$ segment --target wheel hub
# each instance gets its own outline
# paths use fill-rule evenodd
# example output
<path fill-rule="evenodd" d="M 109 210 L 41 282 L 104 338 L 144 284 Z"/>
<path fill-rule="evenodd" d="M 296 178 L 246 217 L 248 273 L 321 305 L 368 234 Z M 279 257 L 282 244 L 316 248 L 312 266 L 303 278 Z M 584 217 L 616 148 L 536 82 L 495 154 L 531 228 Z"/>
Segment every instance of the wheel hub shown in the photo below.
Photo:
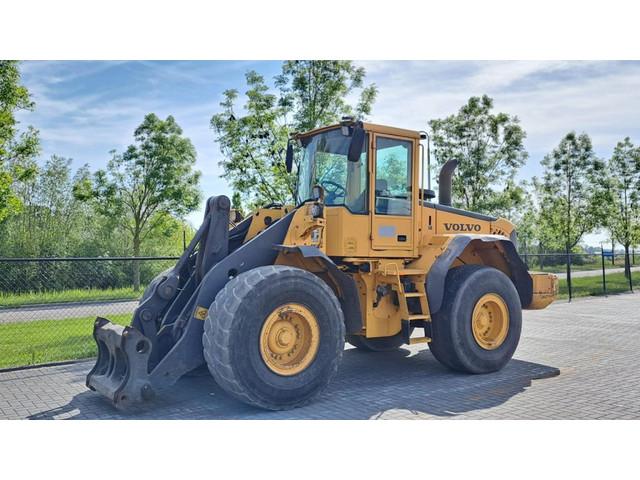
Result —
<path fill-rule="evenodd" d="M 509 314 L 507 306 L 503 298 L 496 294 L 490 293 L 483 296 L 477 301 L 472 314 L 472 330 L 474 338 L 479 346 L 487 350 L 492 350 L 501 346 L 506 338 L 508 333 L 509 325 Z"/>
<path fill-rule="evenodd" d="M 260 352 L 263 360 L 268 368 L 279 375 L 288 376 L 297 374 L 307 368 L 312 362 L 316 356 L 319 344 L 319 327 L 315 315 L 307 308 L 299 304 L 289 303 L 276 308 L 266 319 L 263 325 L 260 337 Z"/>

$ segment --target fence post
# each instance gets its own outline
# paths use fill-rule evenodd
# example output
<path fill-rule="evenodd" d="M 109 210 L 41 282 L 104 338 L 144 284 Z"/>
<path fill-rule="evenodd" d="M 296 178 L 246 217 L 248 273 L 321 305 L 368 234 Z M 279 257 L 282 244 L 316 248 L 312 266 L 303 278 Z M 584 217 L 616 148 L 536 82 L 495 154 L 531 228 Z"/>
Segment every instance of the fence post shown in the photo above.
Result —
<path fill-rule="evenodd" d="M 526 249 L 524 253 L 523 253 L 525 265 L 527 266 L 527 269 L 529 269 L 528 259 L 528 255 Z"/>
<path fill-rule="evenodd" d="M 601 245 L 601 255 L 602 271 L 602 275 L 603 291 L 605 296 L 607 295 L 606 286 L 605 262 L 604 252 L 602 244 Z"/>

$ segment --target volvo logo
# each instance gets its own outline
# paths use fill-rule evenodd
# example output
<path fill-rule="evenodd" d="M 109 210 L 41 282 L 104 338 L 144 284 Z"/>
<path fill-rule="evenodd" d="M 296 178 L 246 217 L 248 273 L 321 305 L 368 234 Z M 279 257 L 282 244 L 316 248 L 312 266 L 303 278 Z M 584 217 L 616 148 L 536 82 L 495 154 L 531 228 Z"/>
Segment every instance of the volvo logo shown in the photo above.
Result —
<path fill-rule="evenodd" d="M 467 224 L 457 223 L 444 223 L 445 231 L 453 231 L 468 232 L 475 231 L 477 232 L 481 230 L 481 226 L 478 224 L 471 224 L 465 223 Z"/>

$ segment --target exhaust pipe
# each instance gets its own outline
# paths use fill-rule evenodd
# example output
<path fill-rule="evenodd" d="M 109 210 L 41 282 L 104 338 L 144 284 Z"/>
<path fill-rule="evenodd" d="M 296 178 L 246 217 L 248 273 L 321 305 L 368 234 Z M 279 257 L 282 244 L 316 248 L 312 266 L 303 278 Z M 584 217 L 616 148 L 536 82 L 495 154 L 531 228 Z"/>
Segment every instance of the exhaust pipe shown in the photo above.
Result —
<path fill-rule="evenodd" d="M 451 206 L 452 200 L 451 201 L 452 180 L 452 176 L 458 165 L 458 160 L 448 160 L 443 166 L 439 174 L 439 205 Z"/>

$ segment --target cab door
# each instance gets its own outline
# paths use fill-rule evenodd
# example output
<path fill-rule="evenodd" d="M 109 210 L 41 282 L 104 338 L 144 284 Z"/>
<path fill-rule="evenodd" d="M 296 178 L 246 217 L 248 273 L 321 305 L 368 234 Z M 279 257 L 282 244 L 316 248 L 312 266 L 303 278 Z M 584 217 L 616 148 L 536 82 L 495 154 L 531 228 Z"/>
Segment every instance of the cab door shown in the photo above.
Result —
<path fill-rule="evenodd" d="M 373 250 L 392 250 L 397 251 L 412 250 L 414 245 L 414 193 L 412 188 L 414 167 L 413 162 L 415 145 L 413 140 L 396 136 L 379 134 L 373 136 L 371 148 L 372 156 L 371 189 L 371 238 Z"/>

